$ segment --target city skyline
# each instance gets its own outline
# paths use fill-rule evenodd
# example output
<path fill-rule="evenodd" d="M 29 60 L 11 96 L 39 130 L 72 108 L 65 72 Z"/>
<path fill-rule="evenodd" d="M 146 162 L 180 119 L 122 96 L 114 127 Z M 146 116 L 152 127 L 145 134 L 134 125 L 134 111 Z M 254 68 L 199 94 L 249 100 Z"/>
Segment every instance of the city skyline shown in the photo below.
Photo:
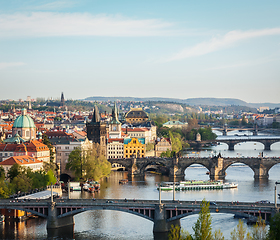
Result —
<path fill-rule="evenodd" d="M 7 1 L 0 0 L 0 67 L 1 99 L 25 99 L 29 97 L 59 98 L 62 91 L 68 99 L 81 99 L 92 96 L 157 97 L 178 98 L 182 99 L 203 97 L 234 98 L 253 103 L 265 102 L 280 103 L 280 97 L 278 93 L 280 87 L 280 26 L 278 13 L 280 8 L 280 3 L 273 1 L 239 1 L 231 2 L 217 1 L 213 2 L 205 1 L 176 1 L 176 3 L 168 1 L 97 1 L 81 0 L 60 1 L 33 0 L 19 1 L 15 0 Z"/>

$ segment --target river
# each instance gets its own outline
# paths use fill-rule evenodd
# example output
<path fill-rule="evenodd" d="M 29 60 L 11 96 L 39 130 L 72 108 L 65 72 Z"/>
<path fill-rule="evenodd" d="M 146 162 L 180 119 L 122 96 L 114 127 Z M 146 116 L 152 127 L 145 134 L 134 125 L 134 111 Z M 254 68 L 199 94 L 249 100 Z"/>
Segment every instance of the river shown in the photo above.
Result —
<path fill-rule="evenodd" d="M 75 216 L 74 236 L 70 231 L 66 232 L 60 231 L 52 236 L 48 236 L 46 228 L 46 220 L 38 218 L 17 223 L 11 222 L 7 222 L 0 226 L 0 239 L 105 239 L 112 239 L 116 240 L 125 239 L 153 239 L 153 223 L 140 217 L 126 213 L 107 210 L 97 210 L 81 213 Z M 274 191 L 275 181 L 280 180 L 280 164 L 276 165 L 269 170 L 269 180 L 254 180 L 254 175 L 252 170 L 247 166 L 240 164 L 235 164 L 227 169 L 226 182 L 238 182 L 238 189 L 212 190 L 196 191 L 176 192 L 176 199 L 183 200 L 201 200 L 204 198 L 210 201 L 251 201 L 268 200 L 274 203 Z M 95 198 L 142 199 L 158 199 L 159 194 L 156 188 L 156 183 L 163 181 L 168 181 L 168 177 L 147 173 L 144 179 L 133 178 L 128 184 L 120 185 L 119 180 L 127 177 L 127 172 L 113 172 L 108 178 L 101 182 L 101 191 L 95 195 Z M 234 151 L 228 151 L 227 146 L 223 144 L 206 149 L 199 152 L 189 151 L 184 155 L 193 156 L 210 156 L 219 152 L 225 157 L 236 157 L 240 156 L 257 157 L 261 151 L 266 156 L 280 156 L 280 143 L 272 144 L 272 151 L 264 151 L 262 144 L 250 142 L 240 144 L 236 146 Z M 221 230 L 228 240 L 231 232 L 238 222 L 231 214 L 221 214 L 217 213 L 212 215 L 213 218 L 212 223 L 213 228 L 221 229 Z M 199 179 L 206 180 L 210 177 L 206 173 L 207 169 L 199 165 L 193 165 L 186 170 L 186 179 Z M 181 219 L 181 227 L 192 234 L 192 227 L 197 219 L 197 215 L 194 215 Z M 86 192 L 72 192 L 70 198 L 92 198 L 93 196 Z M 172 200 L 172 192 L 162 192 L 162 199 Z"/>

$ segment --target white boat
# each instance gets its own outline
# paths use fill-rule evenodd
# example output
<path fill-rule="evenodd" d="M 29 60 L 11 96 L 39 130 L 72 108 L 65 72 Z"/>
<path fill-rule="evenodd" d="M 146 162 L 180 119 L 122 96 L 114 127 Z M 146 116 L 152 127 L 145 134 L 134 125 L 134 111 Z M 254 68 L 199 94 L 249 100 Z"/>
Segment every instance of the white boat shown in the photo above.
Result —
<path fill-rule="evenodd" d="M 81 191 L 81 187 L 79 182 L 69 182 L 70 191 Z"/>
<path fill-rule="evenodd" d="M 192 181 L 182 181 L 179 183 L 175 183 L 175 191 L 180 191 L 199 190 L 217 190 L 233 188 L 237 188 L 238 186 L 238 184 L 234 183 L 222 183 L 224 182 L 219 180 L 215 181 L 206 181 L 198 180 L 194 180 Z M 172 191 L 174 183 L 172 182 L 165 182 L 161 188 L 162 191 Z"/>
<path fill-rule="evenodd" d="M 3 223 L 5 220 L 5 216 L 1 214 L 0 217 L 0 223 Z"/>
<path fill-rule="evenodd" d="M 83 185 L 83 189 L 84 191 L 88 191 L 90 184 L 88 183 L 84 183 Z"/>

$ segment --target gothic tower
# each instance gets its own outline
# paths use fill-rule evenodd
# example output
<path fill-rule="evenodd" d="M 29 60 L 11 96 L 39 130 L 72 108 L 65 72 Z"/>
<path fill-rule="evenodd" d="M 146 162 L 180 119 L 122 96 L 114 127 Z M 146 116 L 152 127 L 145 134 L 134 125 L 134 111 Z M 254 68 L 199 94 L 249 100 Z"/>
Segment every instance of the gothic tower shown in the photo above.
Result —
<path fill-rule="evenodd" d="M 88 123 L 86 123 L 87 133 L 87 137 L 90 141 L 91 139 L 93 143 L 98 143 L 100 146 L 102 155 L 106 156 L 106 142 L 107 132 L 106 123 L 100 121 L 100 117 L 98 108 L 95 104 L 92 120 L 92 121 Z"/>
<path fill-rule="evenodd" d="M 121 124 L 118 119 L 118 110 L 116 106 L 116 102 L 114 105 L 114 108 L 112 110 L 112 120 L 109 125 L 109 138 L 121 138 Z"/>
<path fill-rule="evenodd" d="M 63 91 L 61 94 L 61 106 L 65 107 L 63 106 L 65 106 L 65 101 Z"/>

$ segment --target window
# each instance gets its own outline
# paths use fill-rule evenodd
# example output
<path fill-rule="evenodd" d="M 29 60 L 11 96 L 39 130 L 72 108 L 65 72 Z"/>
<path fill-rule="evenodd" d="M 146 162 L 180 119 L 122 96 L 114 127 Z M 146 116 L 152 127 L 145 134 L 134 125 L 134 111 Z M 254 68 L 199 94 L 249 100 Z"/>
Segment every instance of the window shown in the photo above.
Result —
<path fill-rule="evenodd" d="M 65 149 L 69 149 L 69 147 L 65 147 Z"/>

